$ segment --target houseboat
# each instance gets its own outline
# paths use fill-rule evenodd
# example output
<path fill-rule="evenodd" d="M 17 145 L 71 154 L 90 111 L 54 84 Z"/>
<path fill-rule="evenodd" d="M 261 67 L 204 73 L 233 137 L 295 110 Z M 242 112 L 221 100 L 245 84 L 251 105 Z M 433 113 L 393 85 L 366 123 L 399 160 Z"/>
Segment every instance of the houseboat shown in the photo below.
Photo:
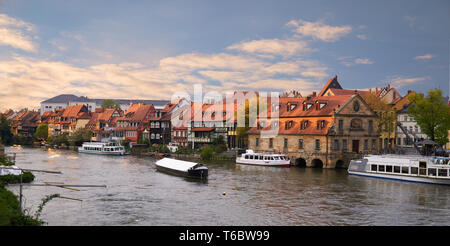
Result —
<path fill-rule="evenodd" d="M 433 157 L 417 155 L 406 156 L 404 155 L 368 155 L 361 159 L 357 160 L 352 160 L 349 165 L 348 173 L 352 175 L 356 175 L 368 177 L 380 178 L 404 181 L 425 183 L 434 184 L 450 185 L 450 158 L 446 157 Z"/>
<path fill-rule="evenodd" d="M 119 144 L 115 142 L 84 142 L 80 148 L 79 146 L 78 152 L 83 153 L 95 154 L 112 155 L 125 155 L 126 153 L 124 147 Z"/>
<path fill-rule="evenodd" d="M 208 168 L 202 164 L 197 163 L 193 162 L 178 160 L 170 158 L 164 158 L 156 161 L 156 166 L 157 170 L 175 175 L 180 176 L 191 178 L 206 179 L 208 176 Z"/>
<path fill-rule="evenodd" d="M 253 150 L 246 150 L 246 153 L 244 153 L 240 156 L 236 158 L 236 163 L 241 164 L 252 165 L 263 166 L 284 167 L 289 167 L 290 165 L 290 160 L 284 154 L 260 153 L 254 153 Z"/>

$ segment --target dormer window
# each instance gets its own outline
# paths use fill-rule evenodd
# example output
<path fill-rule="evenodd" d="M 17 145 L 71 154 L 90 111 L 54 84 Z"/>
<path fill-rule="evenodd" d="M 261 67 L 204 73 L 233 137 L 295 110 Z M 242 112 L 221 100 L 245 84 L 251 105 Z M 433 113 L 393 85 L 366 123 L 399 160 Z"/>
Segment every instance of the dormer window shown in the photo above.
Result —
<path fill-rule="evenodd" d="M 309 123 L 308 124 L 308 120 L 305 120 L 301 122 L 301 130 L 303 130 L 307 128 Z"/>
<path fill-rule="evenodd" d="M 320 106 L 320 110 L 321 109 L 327 105 L 327 102 L 321 102 L 319 108 Z"/>
<path fill-rule="evenodd" d="M 303 106 L 303 111 L 306 111 L 310 109 L 313 105 L 312 103 L 304 103 Z"/>

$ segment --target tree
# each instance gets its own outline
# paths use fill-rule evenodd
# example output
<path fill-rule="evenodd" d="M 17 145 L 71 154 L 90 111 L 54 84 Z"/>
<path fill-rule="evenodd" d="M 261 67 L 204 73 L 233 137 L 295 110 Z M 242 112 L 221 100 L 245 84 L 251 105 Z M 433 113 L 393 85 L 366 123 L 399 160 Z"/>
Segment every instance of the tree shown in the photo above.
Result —
<path fill-rule="evenodd" d="M 44 123 L 45 124 L 40 124 L 36 130 L 35 134 L 34 132 L 34 137 L 38 139 L 47 139 L 48 137 L 48 125 Z"/>
<path fill-rule="evenodd" d="M 378 128 L 381 133 L 387 134 L 387 138 L 389 139 L 395 135 L 396 125 L 396 120 L 397 116 L 395 110 L 388 104 L 383 101 L 374 94 L 370 93 L 365 99 L 366 102 L 373 111 L 375 111 L 378 117 L 377 118 Z"/>
<path fill-rule="evenodd" d="M 2 143 L 7 145 L 12 144 L 13 140 L 13 135 L 10 128 L 11 122 L 2 114 L 0 114 L 0 138 Z"/>
<path fill-rule="evenodd" d="M 92 136 L 92 132 L 82 128 L 79 128 L 70 136 L 68 138 L 69 143 L 73 146 L 81 146 L 83 142 L 86 142 L 91 140 Z"/>
<path fill-rule="evenodd" d="M 120 109 L 120 104 L 111 99 L 105 99 L 102 104 L 101 106 L 103 109 L 110 108 L 116 108 Z"/>
<path fill-rule="evenodd" d="M 450 128 L 450 108 L 442 99 L 442 91 L 438 89 L 429 90 L 427 97 L 423 93 L 409 94 L 408 99 L 411 103 L 408 109 L 408 114 L 414 117 L 417 123 L 425 134 L 433 141 L 442 146 L 448 142 L 448 132 Z"/>

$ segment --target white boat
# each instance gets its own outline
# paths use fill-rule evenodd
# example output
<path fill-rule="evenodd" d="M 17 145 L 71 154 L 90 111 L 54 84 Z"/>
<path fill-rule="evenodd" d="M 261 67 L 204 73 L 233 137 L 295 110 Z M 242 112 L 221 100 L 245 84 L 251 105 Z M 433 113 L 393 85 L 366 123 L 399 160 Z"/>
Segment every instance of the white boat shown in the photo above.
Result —
<path fill-rule="evenodd" d="M 95 154 L 112 155 L 124 155 L 125 151 L 124 147 L 119 144 L 115 142 L 84 142 L 81 147 L 78 148 L 78 152 L 83 153 Z"/>
<path fill-rule="evenodd" d="M 236 158 L 236 163 L 241 164 L 251 165 L 264 166 L 285 167 L 289 167 L 290 165 L 290 160 L 283 154 L 261 153 L 254 153 L 253 150 L 246 150 L 246 153 L 244 153 L 240 156 Z"/>
<path fill-rule="evenodd" d="M 407 156 L 401 155 L 367 155 L 363 159 L 353 160 L 349 163 L 348 174 L 370 177 L 422 183 L 437 184 L 450 185 L 450 158 L 446 157 L 432 157 L 416 155 Z"/>
<path fill-rule="evenodd" d="M 0 176 L 9 175 L 20 175 L 22 174 L 22 170 L 18 167 L 14 165 L 12 166 L 0 166 Z"/>
<path fill-rule="evenodd" d="M 164 158 L 157 161 L 156 164 L 157 170 L 180 176 L 192 178 L 206 179 L 208 176 L 208 168 L 202 164 L 197 163 L 193 162 L 178 160 L 170 158 Z"/>

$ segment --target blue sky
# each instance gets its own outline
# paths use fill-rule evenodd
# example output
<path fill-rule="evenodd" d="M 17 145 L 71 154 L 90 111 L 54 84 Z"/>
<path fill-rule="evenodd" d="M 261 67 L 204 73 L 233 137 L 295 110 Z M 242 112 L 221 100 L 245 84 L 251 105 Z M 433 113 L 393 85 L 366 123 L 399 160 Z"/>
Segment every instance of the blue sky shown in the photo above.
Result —
<path fill-rule="evenodd" d="M 335 74 L 343 87 L 364 89 L 385 86 L 388 82 L 404 95 L 409 88 L 421 92 L 439 87 L 447 96 L 449 92 L 450 1 L 153 1 L 39 1 L 5 0 L 0 2 L 0 108 L 36 107 L 42 99 L 65 93 L 96 97 L 161 99 L 170 98 L 173 93 L 180 91 L 191 93 L 193 84 L 202 84 L 204 92 L 213 91 L 251 90 L 280 91 L 295 89 L 305 95 L 320 88 Z"/>

